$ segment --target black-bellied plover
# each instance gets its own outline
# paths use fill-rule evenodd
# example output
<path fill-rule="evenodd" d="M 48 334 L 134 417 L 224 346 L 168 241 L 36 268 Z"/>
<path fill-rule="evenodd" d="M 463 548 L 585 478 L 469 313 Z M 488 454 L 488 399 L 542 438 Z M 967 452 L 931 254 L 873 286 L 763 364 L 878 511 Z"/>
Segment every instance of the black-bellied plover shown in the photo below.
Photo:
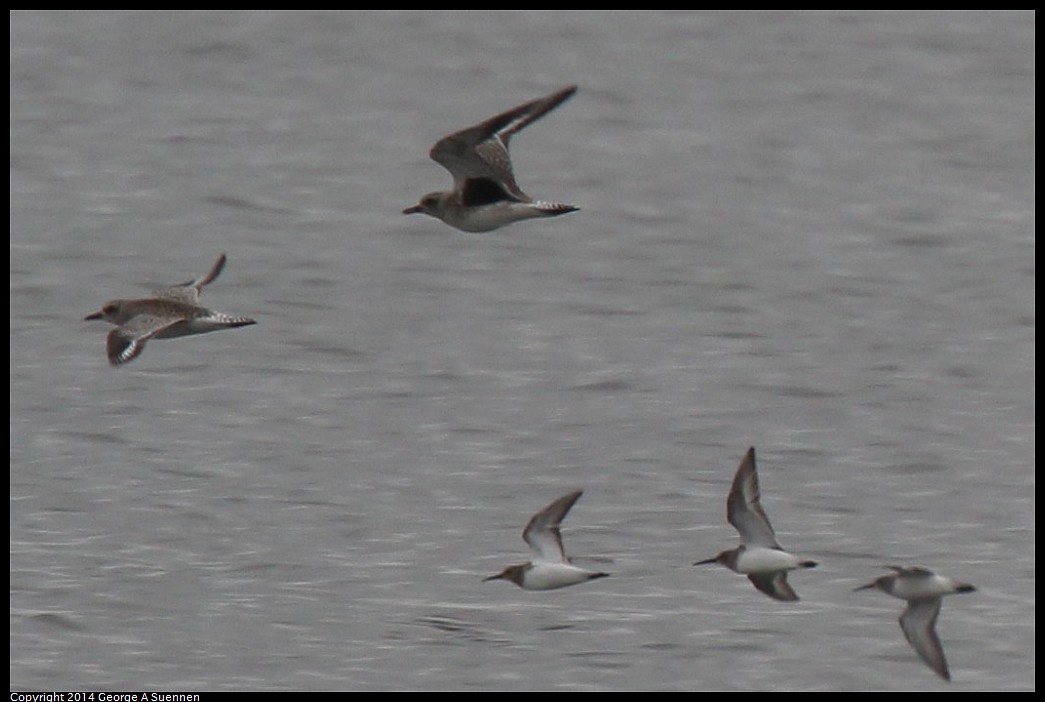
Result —
<path fill-rule="evenodd" d="M 227 260 L 223 252 L 205 275 L 197 279 L 156 291 L 152 297 L 128 300 L 120 299 L 107 302 L 100 310 L 85 317 L 85 320 L 102 319 L 117 326 L 107 337 L 107 352 L 110 363 L 115 366 L 131 361 L 141 353 L 147 340 L 172 338 L 255 324 L 255 320 L 244 317 L 236 317 L 212 311 L 197 305 L 202 288 L 219 276 Z"/>
<path fill-rule="evenodd" d="M 899 618 L 901 628 L 907 640 L 925 663 L 944 680 L 950 681 L 951 677 L 943 649 L 935 629 L 935 624 L 945 595 L 975 591 L 975 586 L 938 575 L 923 567 L 906 567 L 891 565 L 886 567 L 894 571 L 858 588 L 854 591 L 876 588 L 893 596 L 907 601 L 907 607 Z"/>
<path fill-rule="evenodd" d="M 556 216 L 576 211 L 576 206 L 535 200 L 523 192 L 515 181 L 508 148 L 511 136 L 556 107 L 576 92 L 577 86 L 571 85 L 542 98 L 527 103 L 489 119 L 477 125 L 442 138 L 431 148 L 430 157 L 446 168 L 453 175 L 454 187 L 452 191 L 428 193 L 417 205 L 403 210 L 404 214 L 423 213 L 433 216 L 458 229 L 469 232 L 485 232 L 525 219 Z"/>
<path fill-rule="evenodd" d="M 557 499 L 532 517 L 523 533 L 523 538 L 530 547 L 534 555 L 533 561 L 522 564 L 508 566 L 499 574 L 485 578 L 484 582 L 501 579 L 511 581 L 523 589 L 534 590 L 547 590 L 560 588 L 603 577 L 609 577 L 607 573 L 589 571 L 572 564 L 565 554 L 560 533 L 560 524 L 569 510 L 582 494 L 580 489 Z"/>
<path fill-rule="evenodd" d="M 700 561 L 692 565 L 719 563 L 738 573 L 745 574 L 757 589 L 775 599 L 785 601 L 795 601 L 800 599 L 787 582 L 787 571 L 796 569 L 816 567 L 816 562 L 801 559 L 785 551 L 776 540 L 774 531 L 760 503 L 760 491 L 756 466 L 754 446 L 748 450 L 738 468 L 727 499 L 727 521 L 739 531 L 742 544 L 736 548 L 719 553 L 716 557 Z"/>

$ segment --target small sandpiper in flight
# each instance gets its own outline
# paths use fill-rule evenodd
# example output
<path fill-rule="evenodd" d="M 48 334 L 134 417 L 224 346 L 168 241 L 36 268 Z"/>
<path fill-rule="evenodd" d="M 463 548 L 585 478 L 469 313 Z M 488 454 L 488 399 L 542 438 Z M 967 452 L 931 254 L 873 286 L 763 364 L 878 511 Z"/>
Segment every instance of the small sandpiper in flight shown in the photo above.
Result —
<path fill-rule="evenodd" d="M 906 567 L 891 565 L 886 567 L 894 571 L 854 590 L 857 591 L 876 588 L 893 596 L 907 601 L 907 607 L 900 617 L 899 622 L 906 639 L 926 664 L 944 680 L 950 681 L 951 677 L 943 649 L 935 629 L 935 624 L 945 595 L 975 591 L 975 586 L 938 575 L 923 567 Z"/>
<path fill-rule="evenodd" d="M 577 207 L 571 205 L 535 200 L 521 190 L 515 180 L 509 153 L 509 141 L 511 136 L 556 107 L 576 92 L 577 86 L 571 85 L 542 98 L 524 104 L 489 119 L 477 125 L 442 138 L 431 148 L 430 157 L 453 174 L 454 190 L 426 194 L 417 205 L 404 209 L 403 214 L 424 213 L 437 218 L 449 225 L 465 232 L 487 232 L 523 219 L 556 216 L 576 211 Z"/>
<path fill-rule="evenodd" d="M 123 299 L 108 301 L 100 310 L 85 317 L 85 321 L 101 319 L 118 326 L 107 336 L 107 354 L 111 365 L 117 366 L 131 361 L 141 353 L 148 339 L 166 339 L 255 324 L 255 320 L 244 317 L 236 317 L 212 311 L 198 305 L 201 289 L 220 275 L 227 259 L 223 252 L 217 259 L 209 271 L 200 278 L 156 291 L 152 297 L 139 299 Z"/>
<path fill-rule="evenodd" d="M 572 564 L 565 554 L 560 533 L 560 524 L 569 510 L 582 494 L 580 489 L 557 499 L 532 517 L 523 533 L 523 537 L 534 553 L 534 559 L 527 563 L 508 566 L 499 574 L 485 578 L 483 582 L 501 579 L 510 581 L 526 590 L 547 590 L 560 588 L 599 578 L 608 577 L 607 573 L 589 571 Z"/>
<path fill-rule="evenodd" d="M 777 543 L 774 532 L 760 502 L 760 492 L 755 457 L 755 448 L 751 447 L 738 467 L 727 501 L 727 520 L 740 533 L 742 544 L 736 548 L 719 553 L 716 557 L 700 561 L 692 565 L 719 563 L 738 573 L 745 574 L 757 589 L 775 599 L 783 601 L 795 601 L 800 599 L 787 582 L 787 571 L 796 569 L 816 567 L 816 562 L 801 559 L 787 552 Z"/>

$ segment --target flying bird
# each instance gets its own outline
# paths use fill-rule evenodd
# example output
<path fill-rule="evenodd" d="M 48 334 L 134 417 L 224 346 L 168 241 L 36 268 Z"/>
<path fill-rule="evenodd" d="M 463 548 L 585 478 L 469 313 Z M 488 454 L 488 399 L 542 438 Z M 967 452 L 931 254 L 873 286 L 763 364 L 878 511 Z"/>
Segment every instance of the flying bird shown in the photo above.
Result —
<path fill-rule="evenodd" d="M 572 564 L 565 553 L 560 532 L 561 523 L 567 513 L 583 493 L 580 489 L 555 500 L 531 518 L 524 530 L 523 537 L 533 552 L 533 560 L 526 563 L 507 566 L 501 573 L 486 578 L 482 581 L 507 580 L 526 590 L 547 590 L 560 588 L 599 578 L 608 577 L 607 573 L 589 571 Z"/>
<path fill-rule="evenodd" d="M 117 326 L 107 336 L 107 354 L 111 365 L 118 366 L 127 363 L 142 353 L 147 340 L 172 338 L 255 324 L 255 320 L 244 317 L 232 316 L 210 310 L 197 304 L 203 288 L 219 276 L 226 262 L 226 256 L 222 252 L 207 273 L 197 279 L 156 291 L 152 297 L 137 299 L 120 299 L 109 301 L 98 311 L 86 316 L 85 320 L 101 319 Z"/>
<path fill-rule="evenodd" d="M 417 205 L 404 209 L 403 214 L 423 213 L 437 218 L 449 225 L 465 232 L 487 232 L 523 219 L 556 216 L 576 211 L 577 207 L 571 205 L 535 200 L 523 192 L 516 183 L 509 153 L 509 140 L 516 133 L 556 107 L 576 92 L 578 86 L 570 85 L 542 98 L 521 105 L 473 126 L 440 139 L 431 149 L 430 157 L 451 172 L 454 182 L 453 191 L 427 193 Z"/>
<path fill-rule="evenodd" d="M 945 595 L 975 591 L 975 586 L 938 575 L 923 567 L 906 567 L 891 565 L 886 567 L 894 571 L 854 590 L 857 591 L 875 588 L 893 596 L 907 601 L 907 606 L 899 619 L 900 626 L 907 640 L 925 663 L 944 680 L 950 681 L 951 677 L 942 646 L 935 629 L 935 624 Z"/>
<path fill-rule="evenodd" d="M 803 560 L 785 551 L 776 540 L 774 531 L 760 503 L 760 491 L 755 458 L 755 448 L 751 447 L 738 467 L 727 500 L 727 520 L 740 534 L 742 544 L 734 549 L 721 552 L 716 557 L 696 562 L 692 565 L 718 563 L 738 573 L 745 574 L 757 589 L 775 599 L 783 601 L 795 601 L 799 599 L 787 581 L 787 571 L 796 569 L 816 567 L 815 561 Z"/>

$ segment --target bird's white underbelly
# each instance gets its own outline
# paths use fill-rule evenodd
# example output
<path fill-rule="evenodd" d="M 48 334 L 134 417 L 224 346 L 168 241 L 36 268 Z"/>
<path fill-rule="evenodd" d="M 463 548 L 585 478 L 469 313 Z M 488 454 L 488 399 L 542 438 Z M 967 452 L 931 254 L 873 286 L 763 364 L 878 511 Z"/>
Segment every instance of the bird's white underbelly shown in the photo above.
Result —
<path fill-rule="evenodd" d="M 740 555 L 737 562 L 737 572 L 748 574 L 767 573 L 795 569 L 799 567 L 800 559 L 792 554 L 780 550 L 760 547 L 746 548 Z"/>
<path fill-rule="evenodd" d="M 947 578 L 934 574 L 926 577 L 902 577 L 895 580 L 894 589 L 890 594 L 906 600 L 930 598 L 955 592 L 954 582 Z"/>
<path fill-rule="evenodd" d="M 546 590 L 564 587 L 585 581 L 590 578 L 590 573 L 584 569 L 565 563 L 540 562 L 535 564 L 525 575 L 525 588 L 533 590 Z"/>
<path fill-rule="evenodd" d="M 461 230 L 476 233 L 490 231 L 516 221 L 543 216 L 542 212 L 529 203 L 523 203 L 505 200 L 476 207 L 466 208 L 461 211 L 448 211 L 445 221 Z"/>

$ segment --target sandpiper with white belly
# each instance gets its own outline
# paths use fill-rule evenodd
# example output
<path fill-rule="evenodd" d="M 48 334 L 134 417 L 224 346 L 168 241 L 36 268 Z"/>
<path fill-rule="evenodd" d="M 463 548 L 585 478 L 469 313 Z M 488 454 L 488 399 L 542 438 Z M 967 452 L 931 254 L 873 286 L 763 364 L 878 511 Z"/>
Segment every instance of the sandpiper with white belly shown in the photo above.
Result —
<path fill-rule="evenodd" d="M 522 564 L 508 566 L 501 573 L 485 578 L 484 582 L 501 579 L 510 581 L 526 590 L 548 590 L 560 588 L 608 576 L 608 573 L 589 571 L 571 563 L 564 550 L 560 530 L 561 522 L 569 510 L 582 494 L 580 489 L 557 499 L 531 518 L 523 533 L 523 537 L 535 555 L 532 561 Z"/>
<path fill-rule="evenodd" d="M 935 629 L 935 625 L 942 603 L 942 597 L 949 594 L 973 592 L 976 588 L 969 584 L 938 575 L 923 567 L 906 567 L 891 565 L 886 567 L 894 571 L 856 589 L 856 591 L 875 588 L 893 596 L 907 601 L 907 607 L 900 617 L 899 622 L 906 639 L 926 664 L 944 680 L 950 681 L 951 677 L 943 649 Z"/>
<path fill-rule="evenodd" d="M 816 562 L 801 559 L 785 551 L 776 540 L 774 531 L 760 503 L 760 491 L 755 458 L 755 448 L 751 447 L 738 467 L 727 501 L 727 520 L 740 534 L 742 543 L 737 548 L 721 552 L 713 558 L 700 561 L 692 565 L 719 563 L 738 573 L 745 574 L 757 589 L 775 599 L 783 601 L 795 601 L 800 599 L 787 582 L 787 571 L 796 569 L 816 567 Z"/>

